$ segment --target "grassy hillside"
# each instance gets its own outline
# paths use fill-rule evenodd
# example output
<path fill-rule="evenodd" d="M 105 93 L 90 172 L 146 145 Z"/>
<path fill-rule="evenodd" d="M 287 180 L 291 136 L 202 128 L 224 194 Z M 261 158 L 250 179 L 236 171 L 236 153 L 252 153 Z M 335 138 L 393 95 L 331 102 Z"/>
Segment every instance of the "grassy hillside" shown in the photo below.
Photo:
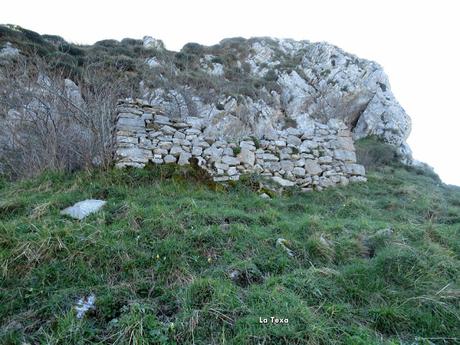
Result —
<path fill-rule="evenodd" d="M 78 173 L 71 175 L 46 174 L 33 180 L 14 183 L 4 182 L 0 187 L 0 344 L 360 344 L 460 344 L 460 190 L 443 185 L 436 179 L 405 168 L 388 166 L 370 170 L 368 183 L 306 194 L 290 193 L 267 200 L 252 191 L 250 180 L 225 189 L 164 169 Z M 86 198 L 101 198 L 109 201 L 102 211 L 80 222 L 59 215 L 61 209 Z M 79 299 L 92 294 L 96 297 L 95 307 L 81 319 L 77 319 L 74 307 Z M 291 257 L 283 247 L 275 245 L 278 238 L 284 238 L 286 246 L 295 254 Z M 289 320 L 287 324 L 270 324 L 270 316 Z M 269 324 L 260 324 L 259 318 L 268 318 Z"/>

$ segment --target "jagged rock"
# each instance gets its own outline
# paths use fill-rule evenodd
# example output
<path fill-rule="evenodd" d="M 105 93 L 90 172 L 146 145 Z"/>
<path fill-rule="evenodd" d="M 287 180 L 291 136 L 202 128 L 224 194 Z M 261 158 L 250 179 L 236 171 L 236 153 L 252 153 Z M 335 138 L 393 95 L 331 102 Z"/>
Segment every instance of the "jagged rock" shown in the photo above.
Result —
<path fill-rule="evenodd" d="M 357 139 L 373 135 L 383 138 L 385 141 L 398 147 L 405 143 L 405 141 L 409 135 L 411 128 L 411 120 L 390 92 L 379 92 L 373 97 L 360 117 L 354 130 L 354 138 Z"/>
<path fill-rule="evenodd" d="M 231 178 L 228 176 L 216 176 L 218 177 L 213 177 L 213 181 L 218 182 L 225 182 L 230 181 Z"/>
<path fill-rule="evenodd" d="M 176 129 L 168 125 L 165 125 L 161 127 L 161 131 L 166 135 L 174 135 L 176 133 Z"/>
<path fill-rule="evenodd" d="M 215 162 L 214 165 L 216 169 L 227 170 L 228 170 L 230 166 L 228 164 L 217 162 Z"/>
<path fill-rule="evenodd" d="M 343 137 L 341 136 L 339 137 L 330 144 L 336 149 L 339 149 L 347 151 L 353 151 L 355 150 L 352 138 L 350 137 Z"/>
<path fill-rule="evenodd" d="M 220 159 L 221 155 L 222 157 L 223 149 L 213 146 L 204 150 L 203 153 L 205 156 L 209 156 L 213 159 L 215 160 Z"/>
<path fill-rule="evenodd" d="M 224 74 L 224 66 L 220 63 L 212 61 L 215 60 L 216 56 L 208 54 L 206 55 L 200 59 L 200 64 L 202 69 L 203 69 L 210 74 L 216 76 L 223 76 Z"/>
<path fill-rule="evenodd" d="M 160 40 L 152 38 L 154 37 L 148 36 L 144 36 L 143 39 L 143 47 L 147 49 L 164 49 L 164 43 Z"/>
<path fill-rule="evenodd" d="M 292 135 L 289 135 L 287 138 L 287 144 L 293 146 L 293 147 L 297 147 L 301 145 L 302 142 L 301 139 L 296 136 Z"/>
<path fill-rule="evenodd" d="M 266 153 L 262 154 L 262 159 L 266 161 L 278 161 L 279 159 L 279 157 L 278 157 L 273 154 L 269 153 Z"/>
<path fill-rule="evenodd" d="M 306 139 L 314 135 L 312 122 L 317 121 L 327 124 L 333 130 L 342 131 L 346 128 L 353 132 L 355 139 L 375 135 L 385 141 L 398 147 L 407 163 L 411 161 L 411 154 L 405 142 L 410 131 L 410 119 L 392 94 L 388 79 L 383 70 L 377 63 L 356 57 L 330 44 L 322 42 L 318 43 L 283 39 L 256 38 L 240 41 L 241 48 L 251 52 L 238 60 L 237 64 L 245 74 L 243 78 L 268 79 L 277 86 L 269 92 L 265 86 L 260 89 L 260 95 L 241 95 L 229 97 L 219 89 L 211 91 L 215 94 L 214 99 L 205 100 L 191 84 L 185 92 L 181 87 L 176 90 L 159 88 L 146 91 L 151 104 L 160 106 L 165 112 L 173 116 L 186 117 L 195 112 L 198 117 L 202 117 L 209 126 L 205 129 L 207 135 L 231 138 L 254 135 L 259 136 L 268 136 L 290 124 Z M 224 42 L 214 47 L 212 53 L 204 51 L 200 58 L 197 72 L 204 72 L 227 80 L 221 58 L 226 52 Z M 162 48 L 162 43 L 150 37 L 144 37 L 144 47 Z M 297 59 L 296 67 L 288 71 L 283 66 L 291 63 L 293 59 Z M 289 136 L 288 145 L 299 146 L 299 141 Z M 163 62 L 150 59 L 145 63 L 157 65 Z M 349 151 L 351 147 L 346 142 L 342 149 Z M 182 73 L 176 69 L 175 73 Z"/>
<path fill-rule="evenodd" d="M 192 155 L 195 156 L 201 156 L 202 152 L 203 152 L 203 148 L 198 146 L 196 146 L 192 148 Z"/>
<path fill-rule="evenodd" d="M 321 156 L 323 157 L 319 157 L 318 162 L 322 164 L 328 163 L 332 163 L 333 162 L 333 158 L 330 156 Z"/>
<path fill-rule="evenodd" d="M 160 61 L 155 57 L 150 57 L 152 58 L 148 58 L 145 62 L 150 68 L 154 68 L 162 66 L 161 65 Z"/>
<path fill-rule="evenodd" d="M 166 125 L 171 125 L 171 121 L 170 121 L 169 117 L 157 114 L 154 117 L 154 122 L 159 124 Z"/>
<path fill-rule="evenodd" d="M 19 49 L 15 48 L 10 42 L 6 42 L 3 48 L 1 49 L 0 50 L 0 58 L 7 59 L 13 58 L 19 55 L 20 52 Z"/>
<path fill-rule="evenodd" d="M 80 106 L 84 103 L 81 93 L 80 89 L 73 81 L 69 79 L 65 79 L 64 82 L 65 92 L 70 101 L 72 101 L 75 105 Z"/>

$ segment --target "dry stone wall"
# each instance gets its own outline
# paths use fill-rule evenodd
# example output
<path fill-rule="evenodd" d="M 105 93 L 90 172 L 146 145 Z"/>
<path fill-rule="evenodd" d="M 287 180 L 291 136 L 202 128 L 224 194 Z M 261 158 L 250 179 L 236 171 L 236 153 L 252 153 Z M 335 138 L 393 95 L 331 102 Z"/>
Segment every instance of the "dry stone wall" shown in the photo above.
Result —
<path fill-rule="evenodd" d="M 257 138 L 225 139 L 218 136 L 204 135 L 205 126 L 200 118 L 192 117 L 173 119 L 165 115 L 160 109 L 153 107 L 144 101 L 128 99 L 120 101 L 117 107 L 117 115 L 115 129 L 115 154 L 116 166 L 120 168 L 130 166 L 141 168 L 150 162 L 157 164 L 174 164 L 185 165 L 194 162 L 209 173 L 216 182 L 238 180 L 242 174 L 256 173 L 271 179 L 283 187 L 299 186 L 303 191 L 317 190 L 336 185 L 345 185 L 351 182 L 366 181 L 364 167 L 356 163 L 355 151 L 351 134 L 344 124 L 326 124 L 316 123 L 307 130 L 291 128 L 276 132 L 270 137 Z"/>

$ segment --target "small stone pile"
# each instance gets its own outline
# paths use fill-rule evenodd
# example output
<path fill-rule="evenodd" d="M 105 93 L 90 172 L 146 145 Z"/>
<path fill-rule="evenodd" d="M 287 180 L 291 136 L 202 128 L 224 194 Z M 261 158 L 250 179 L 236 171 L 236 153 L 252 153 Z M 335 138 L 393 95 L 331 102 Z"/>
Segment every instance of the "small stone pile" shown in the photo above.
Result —
<path fill-rule="evenodd" d="M 120 168 L 130 166 L 142 168 L 149 162 L 156 164 L 176 164 L 183 165 L 195 163 L 210 174 L 217 183 L 240 179 L 240 175 L 253 173 L 270 178 L 283 187 L 299 186 L 304 191 L 317 190 L 336 185 L 345 185 L 351 182 L 366 181 L 364 167 L 356 163 L 355 151 L 350 131 L 343 125 L 330 126 L 318 123 L 307 130 L 292 128 L 278 131 L 269 138 L 245 138 L 230 140 L 204 134 L 203 122 L 194 117 L 175 119 L 166 116 L 160 109 L 153 107 L 143 100 L 128 99 L 119 102 L 117 109 L 118 114 L 115 129 L 115 137 L 116 149 L 115 154 L 116 166 Z"/>

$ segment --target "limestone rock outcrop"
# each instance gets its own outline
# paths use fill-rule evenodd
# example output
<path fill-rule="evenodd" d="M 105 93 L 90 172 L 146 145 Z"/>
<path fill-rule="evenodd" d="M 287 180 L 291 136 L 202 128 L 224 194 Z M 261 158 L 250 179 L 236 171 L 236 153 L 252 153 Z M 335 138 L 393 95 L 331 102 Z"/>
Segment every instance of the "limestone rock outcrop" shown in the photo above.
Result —
<path fill-rule="evenodd" d="M 20 53 L 19 49 L 18 49 L 11 44 L 10 42 L 6 42 L 4 46 L 0 49 L 0 59 L 6 59 L 13 58 L 19 55 Z"/>
<path fill-rule="evenodd" d="M 164 49 L 164 43 L 160 40 L 154 38 L 150 36 L 144 36 L 143 39 L 143 47 L 147 49 Z"/>
<path fill-rule="evenodd" d="M 12 164 L 0 164 L 0 172 L 8 168 L 16 175 L 24 169 L 15 169 L 18 161 L 28 164 L 30 159 L 17 157 L 35 157 L 39 165 L 56 165 L 53 160 L 31 153 L 36 148 L 52 157 L 56 156 L 40 135 L 49 137 L 43 129 L 31 131 L 28 125 L 49 127 L 48 118 L 54 117 L 52 130 L 60 141 L 57 145 L 68 163 L 62 164 L 70 168 L 109 163 L 113 150 L 111 133 L 116 115 L 115 106 L 118 99 L 133 98 L 120 104 L 116 125 L 116 164 L 144 166 L 147 162 L 188 164 L 191 158 L 203 158 L 216 179 L 235 178 L 246 171 L 269 174 L 278 182 L 285 185 L 295 183 L 307 188 L 326 185 L 328 176 L 337 183 L 335 175 L 356 180 L 364 176 L 364 169 L 356 164 L 354 141 L 371 135 L 396 147 L 401 161 L 410 165 L 415 165 L 406 141 L 411 129 L 411 121 L 392 93 L 387 76 L 377 63 L 359 58 L 327 43 L 268 38 L 228 38 L 211 47 L 189 42 L 178 52 L 167 50 L 161 40 L 146 35 L 143 39 L 101 40 L 90 46 L 82 46 L 67 42 L 59 36 L 38 34 L 16 26 L 0 26 L 0 81 L 3 89 L 0 119 L 3 136 L 0 140 L 0 162 L 10 159 Z M 18 136 L 29 139 L 26 145 L 15 145 Z M 209 157 L 218 157 L 217 165 L 209 166 Z M 195 136 L 207 145 L 194 145 Z M 79 146 L 78 154 L 68 154 L 66 150 L 74 150 Z M 312 182 L 297 182 L 312 177 Z M 34 143 L 45 143 L 40 148 Z M 27 74 L 21 71 L 27 65 Z M 152 128 L 158 137 L 152 137 Z M 130 111 L 120 111 L 124 107 Z"/>
<path fill-rule="evenodd" d="M 168 79 L 169 83 L 156 87 L 143 89 L 142 98 L 148 100 L 151 105 L 157 106 L 173 117 L 194 116 L 214 125 L 207 130 L 222 133 L 228 138 L 242 135 L 269 136 L 286 127 L 295 127 L 303 131 L 311 131 L 315 122 L 326 124 L 333 119 L 343 122 L 352 133 L 354 140 L 373 135 L 397 147 L 403 159 L 409 163 L 412 159 L 406 141 L 411 129 L 411 120 L 392 94 L 387 76 L 377 63 L 356 57 L 328 43 L 265 38 L 248 39 L 226 39 L 216 46 L 205 47 L 194 44 L 186 45 L 178 56 L 188 62 L 174 69 L 173 74 L 161 73 L 162 80 Z M 200 76 L 201 83 L 204 75 L 208 74 L 211 86 L 201 92 L 199 83 L 189 82 L 174 86 L 174 81 L 184 74 Z M 146 62 L 150 65 L 162 66 L 161 57 L 159 55 Z M 191 63 L 195 57 L 196 63 Z"/>

